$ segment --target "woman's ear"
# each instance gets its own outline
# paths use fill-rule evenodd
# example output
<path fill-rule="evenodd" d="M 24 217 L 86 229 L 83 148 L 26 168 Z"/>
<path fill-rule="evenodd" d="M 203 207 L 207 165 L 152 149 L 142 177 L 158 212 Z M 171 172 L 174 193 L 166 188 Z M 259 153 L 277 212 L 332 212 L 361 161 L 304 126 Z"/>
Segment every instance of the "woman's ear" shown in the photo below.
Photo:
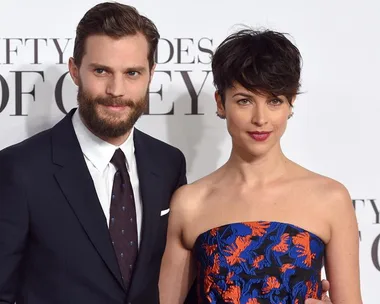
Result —
<path fill-rule="evenodd" d="M 214 95 L 217 107 L 216 115 L 220 118 L 223 119 L 227 118 L 226 117 L 225 112 L 225 108 L 223 102 L 222 97 L 219 93 L 219 91 L 215 91 L 215 93 Z"/>

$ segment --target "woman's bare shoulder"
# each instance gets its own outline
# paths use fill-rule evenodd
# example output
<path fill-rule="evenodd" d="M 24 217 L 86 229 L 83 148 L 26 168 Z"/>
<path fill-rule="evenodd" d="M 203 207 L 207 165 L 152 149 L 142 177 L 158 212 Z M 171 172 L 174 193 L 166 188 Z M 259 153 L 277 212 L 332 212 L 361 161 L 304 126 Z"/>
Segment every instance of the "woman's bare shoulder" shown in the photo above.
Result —
<path fill-rule="evenodd" d="M 199 208 L 199 204 L 202 204 L 207 196 L 213 191 L 214 191 L 215 185 L 218 179 L 219 172 L 216 170 L 210 174 L 195 181 L 179 188 L 174 194 L 172 198 L 171 205 L 172 210 L 176 211 L 177 208 L 181 213 L 185 213 L 187 214 L 192 213 Z"/>
<path fill-rule="evenodd" d="M 350 195 L 348 189 L 340 182 L 334 179 L 321 174 L 316 173 L 307 169 L 300 167 L 300 179 L 304 185 L 303 189 L 307 189 L 310 194 L 318 204 L 323 208 L 328 208 L 332 207 L 330 211 L 335 213 L 335 210 L 339 210 L 353 207 Z"/>

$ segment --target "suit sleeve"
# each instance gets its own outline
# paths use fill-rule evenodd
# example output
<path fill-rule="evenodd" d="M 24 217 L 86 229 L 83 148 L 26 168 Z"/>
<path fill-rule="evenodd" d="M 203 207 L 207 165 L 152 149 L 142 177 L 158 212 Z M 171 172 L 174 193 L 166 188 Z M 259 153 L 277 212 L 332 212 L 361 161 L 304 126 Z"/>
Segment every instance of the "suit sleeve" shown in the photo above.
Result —
<path fill-rule="evenodd" d="M 11 303 L 15 302 L 16 293 L 19 287 L 18 282 L 20 271 L 20 266 L 24 251 L 28 232 L 29 220 L 26 196 L 22 183 L 23 176 L 21 171 L 18 170 L 15 165 L 16 163 L 12 157 L 8 157 L 4 152 L 0 152 L 0 304 Z"/>
<path fill-rule="evenodd" d="M 186 184 L 187 184 L 186 169 L 186 161 L 183 153 L 179 150 L 178 150 L 180 154 L 180 168 L 178 180 L 177 185 L 175 189 L 176 190 L 182 186 Z"/>

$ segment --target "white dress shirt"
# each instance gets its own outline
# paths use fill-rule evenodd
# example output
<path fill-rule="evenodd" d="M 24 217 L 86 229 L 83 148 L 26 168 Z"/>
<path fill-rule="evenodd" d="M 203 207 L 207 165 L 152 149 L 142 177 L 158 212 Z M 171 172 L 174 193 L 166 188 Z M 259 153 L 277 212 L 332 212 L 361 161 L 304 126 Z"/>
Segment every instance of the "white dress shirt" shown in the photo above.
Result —
<path fill-rule="evenodd" d="M 133 127 L 127 140 L 120 146 L 115 146 L 103 140 L 96 136 L 86 127 L 82 121 L 78 109 L 74 114 L 72 120 L 73 126 L 86 162 L 88 168 L 93 180 L 97 194 L 105 216 L 108 226 L 110 217 L 110 207 L 114 176 L 117 170 L 110 161 L 115 151 L 119 148 L 124 152 L 126 159 L 126 166 L 130 177 L 133 190 L 136 210 L 136 218 L 138 237 L 138 242 L 140 245 L 141 236 L 142 214 L 142 208 L 141 199 L 135 154 L 134 140 L 133 139 L 134 128 Z"/>

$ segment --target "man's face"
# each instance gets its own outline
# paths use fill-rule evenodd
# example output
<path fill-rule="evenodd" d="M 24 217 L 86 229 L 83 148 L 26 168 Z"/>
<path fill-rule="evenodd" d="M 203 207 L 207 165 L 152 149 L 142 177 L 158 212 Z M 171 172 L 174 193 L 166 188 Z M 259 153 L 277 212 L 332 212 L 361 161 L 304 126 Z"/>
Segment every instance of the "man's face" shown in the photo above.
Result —
<path fill-rule="evenodd" d="M 85 50 L 80 67 L 76 66 L 72 58 L 69 65 L 71 75 L 74 81 L 78 86 L 78 107 L 82 120 L 93 133 L 102 138 L 116 138 L 127 134 L 145 110 L 147 103 L 149 86 L 154 68 L 149 69 L 148 53 L 149 49 L 148 42 L 142 34 L 138 34 L 119 38 L 114 38 L 104 35 L 92 35 L 87 38 L 85 44 Z"/>

